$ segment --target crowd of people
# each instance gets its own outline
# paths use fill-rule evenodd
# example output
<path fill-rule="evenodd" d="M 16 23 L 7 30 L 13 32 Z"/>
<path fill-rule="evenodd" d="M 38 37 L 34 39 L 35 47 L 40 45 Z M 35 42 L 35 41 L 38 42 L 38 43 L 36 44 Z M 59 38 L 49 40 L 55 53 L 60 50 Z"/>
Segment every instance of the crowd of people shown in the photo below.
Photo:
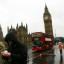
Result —
<path fill-rule="evenodd" d="M 5 37 L 5 42 L 7 44 L 7 48 L 5 45 L 5 44 L 4 45 L 2 41 L 0 44 L 0 53 L 1 59 L 3 59 L 3 63 L 1 60 L 1 63 L 0 64 L 27 64 L 27 48 L 24 44 L 19 41 L 18 40 L 16 34 L 17 36 L 17 32 L 14 28 L 11 32 L 11 29 L 8 34 L 7 32 L 7 35 Z"/>

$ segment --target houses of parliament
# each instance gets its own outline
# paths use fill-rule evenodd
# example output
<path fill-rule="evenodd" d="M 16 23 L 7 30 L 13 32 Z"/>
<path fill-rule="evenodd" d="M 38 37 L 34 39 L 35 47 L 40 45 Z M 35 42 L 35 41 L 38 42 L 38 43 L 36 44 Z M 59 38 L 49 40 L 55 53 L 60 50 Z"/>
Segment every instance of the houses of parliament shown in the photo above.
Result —
<path fill-rule="evenodd" d="M 17 28 L 15 28 L 18 34 L 18 40 L 27 45 L 31 45 L 32 41 L 31 38 L 31 34 L 28 34 L 28 27 L 26 23 L 26 27 L 22 25 L 24 24 L 22 22 L 20 26 L 18 26 L 18 23 L 16 27 Z M 47 7 L 47 5 L 45 5 L 45 7 L 43 17 L 45 30 L 45 33 L 52 35 L 53 35 L 53 33 L 52 20 L 51 15 Z M 2 31 L 2 27 L 0 25 L 0 41 L 4 41 L 3 32 Z M 11 27 L 9 30 L 9 26 L 7 29 L 7 31 L 8 33 L 10 29 L 11 29 L 12 31 L 13 27 L 11 25 Z M 37 28 L 36 27 L 36 29 L 37 29 Z"/>

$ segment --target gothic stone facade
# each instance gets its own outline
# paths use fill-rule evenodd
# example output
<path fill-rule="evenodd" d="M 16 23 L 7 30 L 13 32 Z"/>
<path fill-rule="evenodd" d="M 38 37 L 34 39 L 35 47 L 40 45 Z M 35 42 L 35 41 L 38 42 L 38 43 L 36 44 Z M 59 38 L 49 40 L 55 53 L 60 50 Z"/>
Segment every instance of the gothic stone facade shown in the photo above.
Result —
<path fill-rule="evenodd" d="M 27 23 L 25 28 L 25 26 L 23 26 L 22 22 L 20 27 L 19 25 L 18 27 L 18 23 L 16 27 L 17 35 L 18 40 L 28 46 L 30 46 L 32 42 L 31 37 L 30 33 L 29 35 L 28 32 Z M 11 25 L 11 27 L 9 30 L 9 26 L 8 29 L 8 33 L 9 31 L 11 29 L 12 31 L 13 27 Z"/>

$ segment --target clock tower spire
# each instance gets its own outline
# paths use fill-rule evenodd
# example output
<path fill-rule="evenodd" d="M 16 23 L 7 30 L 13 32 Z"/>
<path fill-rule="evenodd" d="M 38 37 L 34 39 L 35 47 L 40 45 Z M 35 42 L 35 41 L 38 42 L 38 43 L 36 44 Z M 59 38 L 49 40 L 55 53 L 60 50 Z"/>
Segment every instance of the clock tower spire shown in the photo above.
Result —
<path fill-rule="evenodd" d="M 45 10 L 43 16 L 45 29 L 45 33 L 52 35 L 53 35 L 53 33 L 52 22 L 51 15 L 48 9 L 46 3 L 45 5 Z"/>
<path fill-rule="evenodd" d="M 46 4 L 45 5 L 45 13 L 48 13 L 49 12 Z"/>

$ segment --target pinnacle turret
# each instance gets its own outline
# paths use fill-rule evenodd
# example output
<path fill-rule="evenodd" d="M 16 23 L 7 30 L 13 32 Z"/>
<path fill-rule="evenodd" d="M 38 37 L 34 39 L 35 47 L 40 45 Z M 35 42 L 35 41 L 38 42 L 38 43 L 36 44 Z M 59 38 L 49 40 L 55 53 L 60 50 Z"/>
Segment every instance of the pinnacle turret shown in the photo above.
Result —
<path fill-rule="evenodd" d="M 23 28 L 23 23 L 21 21 L 21 25 Z"/>
<path fill-rule="evenodd" d="M 2 29 L 0 24 L 0 41 L 4 40 L 3 39 L 3 34 Z"/>
<path fill-rule="evenodd" d="M 17 23 L 16 29 L 18 29 L 18 25 Z"/>
<path fill-rule="evenodd" d="M 12 26 L 11 24 L 11 28 L 12 30 Z"/>
<path fill-rule="evenodd" d="M 7 27 L 7 32 L 9 32 L 9 27 Z"/>

